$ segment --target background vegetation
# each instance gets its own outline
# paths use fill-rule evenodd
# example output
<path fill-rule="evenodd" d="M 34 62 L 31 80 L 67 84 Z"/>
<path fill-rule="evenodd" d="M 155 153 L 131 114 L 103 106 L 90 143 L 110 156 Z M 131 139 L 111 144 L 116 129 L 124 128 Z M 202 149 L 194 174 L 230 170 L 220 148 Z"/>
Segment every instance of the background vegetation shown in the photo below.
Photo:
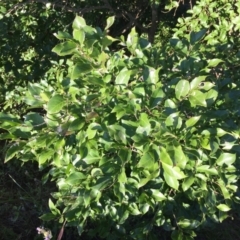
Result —
<path fill-rule="evenodd" d="M 240 239 L 238 231 L 239 221 L 239 118 L 240 112 L 239 53 L 240 3 L 231 0 L 172 1 L 163 0 L 123 1 L 112 0 L 88 1 L 71 0 L 67 1 L 24 0 L 0 2 L 0 59 L 1 107 L 0 118 L 1 162 L 0 166 L 1 204 L 0 235 L 2 239 L 42 239 L 43 235 L 37 235 L 36 228 L 42 226 L 52 231 L 53 239 L 166 239 Z M 48 232 L 41 229 L 47 239 Z"/>

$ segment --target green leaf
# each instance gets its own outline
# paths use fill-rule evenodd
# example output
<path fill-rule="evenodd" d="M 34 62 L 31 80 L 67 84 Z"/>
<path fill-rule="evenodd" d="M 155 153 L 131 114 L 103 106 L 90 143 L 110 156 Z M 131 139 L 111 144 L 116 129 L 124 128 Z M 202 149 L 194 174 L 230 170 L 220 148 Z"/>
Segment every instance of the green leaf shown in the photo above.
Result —
<path fill-rule="evenodd" d="M 58 33 L 53 35 L 60 40 L 67 39 L 72 39 L 72 37 L 69 33 L 61 31 L 58 31 Z"/>
<path fill-rule="evenodd" d="M 219 181 L 218 179 L 218 184 L 221 190 L 224 197 L 224 199 L 230 199 L 231 197 L 231 196 L 224 183 L 221 179 Z"/>
<path fill-rule="evenodd" d="M 205 80 L 207 76 L 197 76 L 199 77 L 195 77 L 190 83 L 190 89 L 193 90 L 197 88 L 199 88 L 200 83 Z"/>
<path fill-rule="evenodd" d="M 87 164 L 92 164 L 98 162 L 99 162 L 99 161 L 101 158 L 99 155 L 98 151 L 94 149 L 90 149 L 89 147 L 87 154 L 83 159 L 83 161 Z"/>
<path fill-rule="evenodd" d="M 91 123 L 91 125 L 90 123 L 86 132 L 88 139 L 92 139 L 94 138 L 96 134 L 98 129 L 101 129 L 101 126 L 99 124 L 95 123 Z"/>
<path fill-rule="evenodd" d="M 185 80 L 180 80 L 177 84 L 175 88 L 175 92 L 176 98 L 180 100 L 181 98 L 186 96 L 188 93 L 190 89 L 190 86 L 189 81 Z"/>
<path fill-rule="evenodd" d="M 225 204 L 219 204 L 217 207 L 220 211 L 225 212 L 229 211 L 232 209 L 230 207 Z"/>
<path fill-rule="evenodd" d="M 219 59 L 210 59 L 212 60 L 208 60 L 208 64 L 207 67 L 216 67 L 219 63 L 224 62 L 223 60 Z"/>
<path fill-rule="evenodd" d="M 5 163 L 12 159 L 15 156 L 22 150 L 23 150 L 25 144 L 23 143 L 16 143 L 14 144 L 8 148 L 8 149 L 5 156 L 5 161 L 4 161 Z"/>
<path fill-rule="evenodd" d="M 66 180 L 65 180 L 67 184 L 74 186 L 79 185 L 82 181 L 83 180 L 87 178 L 87 176 L 81 172 L 73 172 L 73 174 L 72 172 Z"/>
<path fill-rule="evenodd" d="M 181 220 L 177 222 L 177 223 L 180 228 L 193 229 L 197 228 L 200 224 L 200 222 L 196 220 L 190 219 L 192 220 L 186 219 L 182 220 Z"/>
<path fill-rule="evenodd" d="M 38 160 L 38 161 L 39 165 L 41 165 L 45 163 L 45 162 L 53 157 L 54 151 L 55 150 L 50 149 L 48 150 L 43 151 L 40 155 L 39 153 Z"/>
<path fill-rule="evenodd" d="M 160 68 L 156 69 L 155 69 L 151 67 L 145 66 L 144 70 L 143 71 L 143 78 L 144 82 L 146 82 L 148 84 L 157 84 L 157 83 L 159 80 L 159 72 Z"/>
<path fill-rule="evenodd" d="M 62 43 L 61 43 L 55 46 L 52 50 L 54 52 L 60 56 L 64 56 L 73 54 L 77 49 L 77 47 L 78 47 L 76 43 L 72 41 L 67 41 Z"/>
<path fill-rule="evenodd" d="M 80 62 L 82 63 L 78 62 L 80 63 L 75 64 L 72 71 L 71 78 L 72 80 L 80 78 L 82 75 L 87 73 L 91 71 L 93 68 L 91 64 L 86 62 Z"/>
<path fill-rule="evenodd" d="M 25 123 L 29 122 L 35 129 L 40 129 L 46 125 L 44 124 L 46 124 L 44 119 L 39 113 L 35 113 L 31 112 L 33 113 L 28 113 L 25 117 Z"/>
<path fill-rule="evenodd" d="M 73 22 L 73 26 L 72 24 L 73 29 L 79 29 L 80 30 L 86 26 L 86 22 L 85 22 L 84 18 L 80 17 L 81 16 L 76 16 Z"/>
<path fill-rule="evenodd" d="M 127 143 L 126 134 L 126 129 L 119 125 L 112 125 L 108 126 L 109 133 L 110 135 L 115 141 L 125 144 Z"/>
<path fill-rule="evenodd" d="M 198 167 L 197 168 L 197 172 L 203 172 L 210 175 L 218 175 L 218 171 L 214 168 L 210 168 L 210 166 L 208 165 L 203 165 Z"/>
<path fill-rule="evenodd" d="M 236 154 L 226 153 L 222 153 L 219 157 L 216 162 L 218 164 L 216 165 L 222 166 L 224 164 L 229 165 L 233 164 L 236 160 Z"/>
<path fill-rule="evenodd" d="M 49 208 L 54 215 L 57 216 L 55 215 L 60 215 L 61 214 L 59 210 L 58 210 L 50 198 L 48 203 L 49 207 Z"/>
<path fill-rule="evenodd" d="M 202 116 L 195 116 L 190 118 L 186 121 L 186 125 L 188 128 L 193 126 L 198 122 L 201 117 Z"/>
<path fill-rule="evenodd" d="M 161 147 L 160 152 L 160 161 L 163 163 L 167 164 L 171 166 L 173 166 L 173 163 L 168 153 L 167 154 L 167 150 L 163 147 Z"/>
<path fill-rule="evenodd" d="M 159 202 L 168 199 L 158 190 L 154 189 L 150 189 L 152 195 L 155 200 Z"/>
<path fill-rule="evenodd" d="M 173 176 L 174 178 L 179 179 L 185 178 L 185 176 L 183 172 L 177 167 L 173 167 L 169 165 L 164 163 L 165 162 L 162 162 L 162 166 L 164 170 L 164 172 L 166 172 L 169 176 Z"/>
<path fill-rule="evenodd" d="M 79 41 L 80 44 L 83 45 L 85 38 L 85 32 L 82 30 L 80 30 L 74 29 L 73 34 L 74 40 L 75 38 L 78 42 Z"/>
<path fill-rule="evenodd" d="M 168 126 L 171 126 L 178 129 L 181 128 L 182 124 L 182 118 L 178 116 L 179 114 L 180 113 L 176 112 L 171 114 L 166 118 L 165 122 L 167 127 Z"/>
<path fill-rule="evenodd" d="M 120 174 L 118 176 L 118 182 L 121 183 L 126 183 L 127 181 L 127 177 L 125 172 L 125 168 L 123 167 L 121 170 Z"/>
<path fill-rule="evenodd" d="M 140 168 L 143 167 L 141 168 L 148 169 L 152 169 L 154 168 L 154 164 L 155 162 L 154 157 L 150 152 L 146 152 L 141 158 L 137 166 Z"/>
<path fill-rule="evenodd" d="M 130 79 L 131 71 L 130 72 L 127 68 L 123 68 L 117 76 L 115 82 L 115 83 L 119 85 L 123 85 L 127 86 L 128 83 Z"/>
<path fill-rule="evenodd" d="M 70 131 L 74 131 L 81 130 L 85 124 L 85 119 L 80 117 L 76 119 L 71 122 L 68 129 Z"/>
<path fill-rule="evenodd" d="M 195 107 L 195 106 L 199 105 L 200 106 L 207 107 L 207 102 L 206 104 L 205 97 L 206 97 L 205 94 L 198 90 L 194 90 L 193 92 L 192 90 L 190 97 L 189 95 L 189 100 L 191 104 L 191 106 Z"/>
<path fill-rule="evenodd" d="M 191 45 L 193 45 L 197 42 L 201 40 L 206 33 L 207 31 L 207 29 L 203 29 L 198 32 L 191 32 L 190 35 L 190 41 Z"/>
<path fill-rule="evenodd" d="M 176 190 L 178 190 L 179 186 L 179 183 L 177 179 L 173 176 L 169 175 L 164 171 L 163 176 L 164 174 L 164 178 L 165 180 L 168 185 Z"/>
<path fill-rule="evenodd" d="M 182 149 L 181 145 L 177 145 L 179 146 L 175 146 L 173 147 L 174 155 L 174 161 L 176 165 L 177 166 L 182 169 L 184 169 L 186 165 L 187 161 L 187 159 Z"/>
<path fill-rule="evenodd" d="M 17 123 L 18 126 L 18 123 L 22 123 L 22 121 L 21 121 L 15 117 L 15 116 L 11 114 L 7 114 L 0 112 L 0 122 L 10 122 Z"/>
<path fill-rule="evenodd" d="M 99 178 L 96 183 L 96 184 L 92 186 L 92 189 L 96 190 L 94 189 L 96 189 L 100 191 L 107 187 L 111 182 L 111 178 L 108 176 L 104 177 L 104 176 L 100 178 Z"/>
<path fill-rule="evenodd" d="M 52 114 L 60 112 L 65 105 L 66 103 L 65 99 L 60 95 L 56 95 L 52 97 L 49 101 L 47 105 L 47 109 L 48 113 Z"/>
<path fill-rule="evenodd" d="M 193 177 L 189 177 L 185 179 L 184 180 L 182 184 L 182 188 L 184 192 L 188 190 L 194 182 L 195 180 L 195 178 Z"/>
<path fill-rule="evenodd" d="M 140 215 L 141 213 L 138 208 L 137 204 L 135 203 L 131 203 L 131 205 L 130 203 L 128 207 L 130 212 L 132 215 Z"/>
<path fill-rule="evenodd" d="M 128 34 L 126 43 L 128 48 L 131 49 L 135 50 L 136 49 L 138 44 L 138 40 L 139 38 L 135 28 L 132 28 L 130 33 Z"/>
<path fill-rule="evenodd" d="M 113 24 L 115 20 L 115 16 L 110 16 L 112 17 L 107 18 L 107 24 L 105 28 L 105 30 L 109 29 Z"/>
<path fill-rule="evenodd" d="M 50 221 L 56 219 L 57 216 L 52 213 L 47 213 L 45 214 L 44 214 L 41 216 L 39 218 L 44 221 Z"/>
<path fill-rule="evenodd" d="M 150 107 L 153 108 L 162 103 L 163 100 L 165 96 L 165 94 L 161 88 L 159 88 L 155 90 L 152 95 L 150 101 Z"/>

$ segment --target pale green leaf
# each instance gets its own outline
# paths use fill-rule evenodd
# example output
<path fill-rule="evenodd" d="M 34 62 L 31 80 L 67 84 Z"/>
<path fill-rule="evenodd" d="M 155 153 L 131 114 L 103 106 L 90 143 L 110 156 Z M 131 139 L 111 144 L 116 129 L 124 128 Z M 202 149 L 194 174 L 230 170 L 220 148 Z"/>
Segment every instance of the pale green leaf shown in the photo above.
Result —
<path fill-rule="evenodd" d="M 167 152 L 167 150 L 163 147 L 161 147 L 160 152 L 160 161 L 163 163 L 167 164 L 171 166 L 173 166 L 173 164 L 172 160 Z"/>
<path fill-rule="evenodd" d="M 177 99 L 181 99 L 181 98 L 186 96 L 188 93 L 190 89 L 190 86 L 189 81 L 185 80 L 180 80 L 177 84 L 175 88 L 175 94 Z"/>
<path fill-rule="evenodd" d="M 76 16 L 73 22 L 73 26 L 72 24 L 73 29 L 80 29 L 80 30 L 86 26 L 86 22 L 85 22 L 84 18 L 80 17 L 81 16 Z"/>
<path fill-rule="evenodd" d="M 185 176 L 183 172 L 178 168 L 180 167 L 173 167 L 169 165 L 164 163 L 165 162 L 162 162 L 162 166 L 164 171 L 165 172 L 170 176 L 172 176 L 177 179 L 181 179 L 186 177 Z"/>
<path fill-rule="evenodd" d="M 156 201 L 162 201 L 168 199 L 158 190 L 154 189 L 150 189 L 151 192 L 153 197 Z"/>
<path fill-rule="evenodd" d="M 216 165 L 222 166 L 224 164 L 229 165 L 233 164 L 236 160 L 236 154 L 228 153 L 222 153 L 219 158 L 218 158 L 216 162 L 218 164 Z"/>
<path fill-rule="evenodd" d="M 231 210 L 231 208 L 225 204 L 220 204 L 216 207 L 221 211 L 226 212 Z"/>
<path fill-rule="evenodd" d="M 130 79 L 131 71 L 125 68 L 124 69 L 123 68 L 117 76 L 115 82 L 118 85 L 125 85 L 125 87 L 128 83 Z"/>
<path fill-rule="evenodd" d="M 195 180 L 195 178 L 193 177 L 189 177 L 185 179 L 184 180 L 182 184 L 182 188 L 184 192 L 188 190 L 194 182 Z"/>
<path fill-rule="evenodd" d="M 67 176 L 66 182 L 67 184 L 75 186 L 80 184 L 83 180 L 87 178 L 87 176 L 81 172 L 74 172 L 70 174 L 68 178 Z"/>
<path fill-rule="evenodd" d="M 178 190 L 179 186 L 179 183 L 177 179 L 173 176 L 169 175 L 165 172 L 164 173 L 163 172 L 164 178 L 167 184 L 171 187 L 176 190 Z"/>
<path fill-rule="evenodd" d="M 49 101 L 47 105 L 47 109 L 48 113 L 52 114 L 57 113 L 62 110 L 63 107 L 65 106 L 66 102 L 64 98 L 62 98 L 64 97 L 60 95 L 56 95 L 52 97 Z"/>
<path fill-rule="evenodd" d="M 107 24 L 105 28 L 105 30 L 109 29 L 113 24 L 115 20 L 115 16 L 110 16 L 112 17 L 107 18 Z"/>
<path fill-rule="evenodd" d="M 206 98 L 205 94 L 198 90 L 194 90 L 193 92 L 192 90 L 190 97 L 189 95 L 189 100 L 191 104 L 191 106 L 195 107 L 195 106 L 199 105 L 200 106 L 207 107 L 206 99 L 204 98 Z"/>
<path fill-rule="evenodd" d="M 210 59 L 212 60 L 208 60 L 208 66 L 206 67 L 216 67 L 219 63 L 224 62 L 223 60 L 219 59 Z"/>
<path fill-rule="evenodd" d="M 199 77 L 195 77 L 190 83 L 190 89 L 193 90 L 197 88 L 199 88 L 200 83 L 205 80 L 207 76 L 197 76 Z"/>
<path fill-rule="evenodd" d="M 186 122 L 186 126 L 188 127 L 192 127 L 193 126 L 198 122 L 201 117 L 202 116 L 196 116 L 189 118 Z"/>

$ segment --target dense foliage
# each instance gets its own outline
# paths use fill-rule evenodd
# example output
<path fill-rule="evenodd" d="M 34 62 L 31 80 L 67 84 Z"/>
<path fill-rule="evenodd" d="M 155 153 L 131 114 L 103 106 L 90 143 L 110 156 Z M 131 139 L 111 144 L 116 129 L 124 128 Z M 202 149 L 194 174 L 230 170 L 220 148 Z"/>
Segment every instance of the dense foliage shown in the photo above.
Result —
<path fill-rule="evenodd" d="M 5 52 L 1 56 L 5 65 L 1 70 L 2 78 L 6 89 L 1 93 L 6 102 L 0 115 L 1 140 L 8 141 L 5 163 L 14 158 L 26 162 L 37 162 L 39 169 L 47 172 L 41 181 L 47 185 L 49 179 L 55 181 L 58 189 L 49 200 L 49 212 L 41 216 L 41 220 L 48 221 L 56 220 L 63 226 L 75 226 L 81 236 L 83 232 L 91 239 L 158 239 L 162 229 L 171 232 L 172 239 L 194 239 L 197 230 L 214 222 L 221 222 L 238 209 L 240 199 L 238 186 L 239 174 L 239 117 L 240 113 L 239 104 L 240 87 L 238 66 L 240 62 L 239 41 L 240 17 L 240 5 L 238 1 L 222 0 L 201 0 L 191 9 L 186 17 L 179 18 L 172 37 L 168 42 L 150 44 L 154 41 L 148 36 L 148 40 L 137 33 L 138 22 L 126 37 L 116 35 L 111 30 L 119 20 L 117 15 L 108 17 L 104 28 L 101 20 L 102 28 L 89 26 L 83 17 L 75 16 L 70 34 L 69 26 L 62 26 L 64 17 L 52 25 L 56 38 L 46 36 L 46 48 L 30 47 L 30 42 L 37 45 L 44 42 L 37 26 L 49 23 L 49 16 L 55 16 L 61 13 L 49 5 L 40 13 L 46 16 L 39 19 L 30 35 L 26 34 L 26 45 L 19 46 L 17 41 L 11 43 L 15 50 L 9 49 L 10 41 L 4 37 L 2 48 Z M 18 16 L 9 14 L 2 16 L 1 24 L 5 26 Z M 177 6 L 178 2 L 172 1 L 166 8 Z M 129 7 L 122 2 L 123 6 L 131 10 L 135 3 Z M 16 27 L 26 26 L 25 20 Z M 160 2 L 149 1 L 151 6 Z M 14 104 L 20 108 L 14 110 Z M 5 77 L 12 80 L 5 82 Z M 49 53 L 51 45 L 53 54 Z M 48 53 L 51 59 L 46 60 Z M 156 39 L 157 29 L 154 33 Z M 9 63 L 11 68 L 7 70 Z"/>

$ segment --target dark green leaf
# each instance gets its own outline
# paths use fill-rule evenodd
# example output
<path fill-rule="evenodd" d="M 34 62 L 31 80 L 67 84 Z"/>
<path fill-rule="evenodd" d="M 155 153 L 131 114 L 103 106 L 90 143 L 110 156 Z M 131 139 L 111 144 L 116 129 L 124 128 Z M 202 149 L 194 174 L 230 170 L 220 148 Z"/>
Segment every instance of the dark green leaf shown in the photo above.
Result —
<path fill-rule="evenodd" d="M 198 32 L 191 32 L 190 35 L 190 41 L 191 45 L 193 45 L 197 42 L 201 40 L 206 33 L 207 31 L 207 29 L 203 29 Z"/>
<path fill-rule="evenodd" d="M 77 47 L 78 47 L 76 43 L 72 41 L 67 41 L 62 43 L 61 43 L 55 46 L 52 50 L 54 52 L 60 56 L 64 56 L 73 54 L 77 49 Z"/>
<path fill-rule="evenodd" d="M 72 71 L 71 78 L 72 80 L 80 78 L 82 75 L 87 73 L 91 71 L 93 68 L 91 64 L 86 62 L 82 62 L 80 63 L 80 62 L 78 63 L 74 66 Z"/>

